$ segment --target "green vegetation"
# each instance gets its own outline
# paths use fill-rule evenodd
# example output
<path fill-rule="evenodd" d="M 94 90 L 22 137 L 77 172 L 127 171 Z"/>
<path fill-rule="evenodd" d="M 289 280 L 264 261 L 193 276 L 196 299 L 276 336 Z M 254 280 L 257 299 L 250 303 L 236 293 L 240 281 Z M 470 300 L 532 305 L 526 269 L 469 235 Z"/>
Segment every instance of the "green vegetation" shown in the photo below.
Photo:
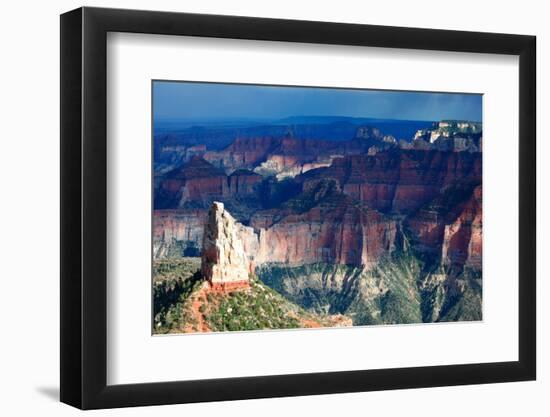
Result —
<path fill-rule="evenodd" d="M 444 271 L 442 267 L 431 267 L 412 253 L 397 250 L 392 257 L 381 261 L 370 269 L 343 265 L 315 264 L 292 267 L 281 265 L 265 265 L 257 269 L 257 274 L 263 282 L 296 304 L 317 314 L 341 314 L 351 318 L 354 325 L 399 324 L 444 321 L 481 320 L 481 274 L 467 269 L 463 271 Z"/>
<path fill-rule="evenodd" d="M 422 299 L 422 314 L 424 322 L 470 321 L 482 320 L 482 287 L 481 272 L 472 270 L 467 268 L 459 272 L 440 266 L 426 276 L 422 283 L 422 289 L 421 293 Z"/>
<path fill-rule="evenodd" d="M 235 331 L 269 329 L 285 329 L 307 327 L 330 326 L 334 319 L 327 315 L 310 312 L 294 304 L 255 278 L 251 276 L 250 287 L 228 293 L 205 290 L 204 283 L 199 270 L 200 258 L 185 258 L 177 260 L 167 260 L 155 262 L 153 291 L 154 305 L 154 334 L 197 331 Z"/>
<path fill-rule="evenodd" d="M 173 239 L 167 247 L 166 252 L 162 255 L 166 258 L 177 260 L 182 258 L 187 258 L 196 257 L 200 256 L 200 251 L 195 241 L 191 241 L 179 240 Z"/>
<path fill-rule="evenodd" d="M 473 271 L 466 268 L 459 278 L 455 278 L 455 285 L 459 288 L 463 288 L 463 293 L 450 293 L 441 309 L 439 321 L 477 321 L 482 320 L 482 288 L 481 273 L 478 271 Z"/>
<path fill-rule="evenodd" d="M 260 279 L 268 285 L 302 307 L 320 314 L 341 314 L 351 317 L 354 325 L 363 325 L 397 323 L 411 323 L 422 322 L 420 303 L 420 294 L 417 283 L 420 270 L 419 261 L 412 257 L 401 257 L 381 262 L 370 270 L 346 265 L 315 264 L 292 267 L 277 265 L 265 266 L 257 270 Z"/>
<path fill-rule="evenodd" d="M 199 257 L 186 257 L 186 258 L 159 260 L 154 261 L 153 266 L 153 281 L 155 284 L 180 278 L 186 279 L 193 275 L 200 269 L 201 261 Z"/>
<path fill-rule="evenodd" d="M 257 277 L 251 277 L 250 287 L 230 292 L 211 291 L 206 287 L 200 273 L 200 258 L 186 258 L 155 262 L 153 287 L 154 307 L 154 333 L 206 331 L 236 331 L 270 329 L 285 329 L 309 327 L 328 327 L 337 325 L 343 320 L 350 320 L 355 325 L 400 324 L 429 322 L 482 320 L 482 292 L 481 273 L 467 268 L 458 270 L 440 265 L 437 260 L 422 260 L 408 249 L 399 249 L 390 257 L 380 261 L 370 269 L 345 265 L 313 264 L 294 267 L 274 264 L 257 267 Z M 408 240 L 404 235 L 404 247 L 409 248 Z"/>
<path fill-rule="evenodd" d="M 358 325 L 365 324 L 402 324 L 422 322 L 421 309 L 420 310 L 421 298 L 418 286 L 418 280 L 422 265 L 415 257 L 402 253 L 398 253 L 391 258 L 380 262 L 371 271 L 366 271 L 363 279 L 367 282 L 375 282 L 380 290 L 379 295 L 371 293 L 357 300 L 350 313 L 357 316 L 354 320 L 354 324 Z M 372 312 L 371 317 L 365 316 L 360 304 L 365 305 Z"/>
<path fill-rule="evenodd" d="M 318 314 L 334 314 L 346 312 L 357 291 L 358 278 L 362 273 L 362 268 L 357 268 L 344 265 L 316 263 L 318 264 L 308 264 L 296 267 L 290 267 L 278 264 L 268 264 L 257 268 L 256 272 L 262 282 L 295 303 Z"/>
<path fill-rule="evenodd" d="M 201 279 L 199 271 L 200 265 L 200 258 L 181 258 L 183 259 L 156 261 L 153 266 L 153 302 L 154 318 L 153 329 L 154 333 L 167 333 L 173 331 L 182 327 L 190 315 L 186 303 L 189 295 L 199 287 L 201 283 Z"/>
<path fill-rule="evenodd" d="M 204 312 L 206 322 L 212 331 L 229 331 L 271 329 L 285 329 L 302 327 L 298 318 L 312 316 L 286 300 L 279 294 L 257 281 L 252 281 L 250 290 L 237 291 L 217 296 L 216 302 L 207 304 Z"/>

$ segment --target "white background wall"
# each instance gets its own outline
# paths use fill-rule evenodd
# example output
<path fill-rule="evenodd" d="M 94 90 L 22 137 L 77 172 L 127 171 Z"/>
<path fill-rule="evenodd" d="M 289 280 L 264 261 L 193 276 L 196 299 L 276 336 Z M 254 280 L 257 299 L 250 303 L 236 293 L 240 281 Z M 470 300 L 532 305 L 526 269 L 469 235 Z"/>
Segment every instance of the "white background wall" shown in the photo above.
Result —
<path fill-rule="evenodd" d="M 79 1 L 64 0 L 55 2 L 4 2 L 0 19 L 1 65 L 0 110 L 1 118 L 0 177 L 2 196 L 0 207 L 0 276 L 4 284 L 0 293 L 1 342 L 0 347 L 0 409 L 2 415 L 75 415 L 77 410 L 58 403 L 59 291 L 59 14 L 82 5 Z M 550 165 L 542 166 L 550 148 L 542 139 L 550 133 L 545 121 L 550 85 L 544 73 L 548 74 L 550 32 L 544 2 L 535 0 L 487 2 L 464 0 L 457 2 L 408 0 L 367 2 L 339 1 L 291 1 L 219 0 L 89 1 L 85 5 L 206 13 L 243 15 L 449 29 L 533 34 L 538 36 L 538 195 L 538 260 L 538 381 L 534 382 L 292 398 L 99 411 L 93 415 L 177 415 L 186 414 L 217 415 L 316 415 L 371 414 L 419 416 L 510 415 L 544 416 L 550 412 L 550 362 L 548 358 L 550 339 L 550 303 L 544 303 L 550 292 L 548 277 L 550 270 L 545 258 L 550 247 L 550 221 L 540 214 L 550 209 L 548 185 Z"/>

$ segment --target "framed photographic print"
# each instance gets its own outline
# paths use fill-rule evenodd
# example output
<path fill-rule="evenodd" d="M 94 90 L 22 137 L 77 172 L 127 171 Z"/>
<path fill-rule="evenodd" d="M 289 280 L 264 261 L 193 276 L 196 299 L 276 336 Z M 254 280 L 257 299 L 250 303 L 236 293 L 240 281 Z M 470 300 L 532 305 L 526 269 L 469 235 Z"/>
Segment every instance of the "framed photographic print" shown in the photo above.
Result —
<path fill-rule="evenodd" d="M 535 257 L 535 38 L 530 36 L 145 11 L 82 8 L 61 15 L 61 401 L 85 409 L 531 380 L 536 376 Z"/>

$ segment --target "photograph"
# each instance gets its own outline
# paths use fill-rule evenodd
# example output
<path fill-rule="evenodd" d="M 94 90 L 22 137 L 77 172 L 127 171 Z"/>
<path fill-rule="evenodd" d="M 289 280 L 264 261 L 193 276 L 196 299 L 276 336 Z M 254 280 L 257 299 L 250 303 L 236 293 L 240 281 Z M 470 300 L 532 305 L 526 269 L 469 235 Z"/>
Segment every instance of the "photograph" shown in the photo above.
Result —
<path fill-rule="evenodd" d="M 483 237 L 482 189 L 483 95 L 472 92 L 411 91 L 205 82 L 178 80 L 152 80 L 152 317 L 153 335 L 173 334 L 463 322 L 483 321 L 483 290 L 482 259 Z"/>
<path fill-rule="evenodd" d="M 334 2 L 190 0 L 186 1 L 104 0 L 48 2 L 6 2 L 2 24 L 4 126 L 2 223 L 5 292 L 0 307 L 4 321 L 1 416 L 80 416 L 85 409 L 100 417 L 127 413 L 133 417 L 194 415 L 232 417 L 343 416 L 365 413 L 391 416 L 549 416 L 550 360 L 540 360 L 550 345 L 550 303 L 543 302 L 550 285 L 550 263 L 545 261 L 550 248 L 550 186 L 549 145 L 544 149 L 550 130 L 541 115 L 541 100 L 550 97 L 550 83 L 541 83 L 550 66 L 550 26 L 541 1 L 527 0 L 496 9 L 492 3 L 469 0 L 447 6 L 440 1 Z"/>

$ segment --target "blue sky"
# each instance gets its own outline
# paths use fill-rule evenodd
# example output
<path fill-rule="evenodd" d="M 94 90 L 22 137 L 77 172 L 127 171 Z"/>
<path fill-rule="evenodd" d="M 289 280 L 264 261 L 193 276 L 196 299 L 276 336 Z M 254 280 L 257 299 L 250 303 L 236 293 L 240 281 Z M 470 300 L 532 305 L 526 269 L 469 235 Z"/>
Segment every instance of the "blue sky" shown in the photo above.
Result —
<path fill-rule="evenodd" d="M 293 116 L 339 116 L 434 121 L 445 119 L 455 119 L 477 121 L 482 121 L 482 96 L 477 94 L 463 94 L 341 89 L 250 85 L 207 83 L 154 81 L 153 86 L 154 120 L 175 120 L 226 119 L 237 118 L 272 120 Z"/>

